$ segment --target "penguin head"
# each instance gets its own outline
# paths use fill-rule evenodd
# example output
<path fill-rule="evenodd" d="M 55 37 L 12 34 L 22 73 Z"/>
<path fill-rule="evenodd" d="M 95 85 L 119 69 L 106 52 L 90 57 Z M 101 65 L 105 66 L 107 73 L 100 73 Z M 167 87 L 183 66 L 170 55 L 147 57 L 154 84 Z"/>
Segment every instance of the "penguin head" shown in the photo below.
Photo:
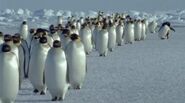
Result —
<path fill-rule="evenodd" d="M 61 48 L 61 42 L 59 40 L 55 40 L 53 43 L 53 47 L 56 48 Z"/>
<path fill-rule="evenodd" d="M 20 34 L 18 33 L 17 33 L 13 36 L 12 37 L 14 45 L 15 44 L 20 44 L 21 40 Z"/>
<path fill-rule="evenodd" d="M 35 29 L 31 28 L 29 32 L 31 33 L 29 34 L 33 34 L 37 31 Z"/>
<path fill-rule="evenodd" d="M 104 23 L 102 27 L 102 29 L 107 29 L 108 25 L 107 27 L 107 23 Z"/>
<path fill-rule="evenodd" d="M 10 52 L 11 51 L 11 47 L 7 44 L 3 44 L 1 51 L 4 52 Z"/>
<path fill-rule="evenodd" d="M 80 38 L 79 37 L 78 35 L 74 33 L 75 34 L 71 34 L 71 37 L 70 37 L 72 41 L 74 41 Z"/>
<path fill-rule="evenodd" d="M 26 25 L 27 23 L 28 22 L 24 21 L 23 20 L 22 25 Z"/>
<path fill-rule="evenodd" d="M 41 37 L 39 40 L 40 43 L 43 44 L 47 43 L 47 37 Z"/>
<path fill-rule="evenodd" d="M 5 42 L 9 42 L 12 41 L 12 36 L 9 34 L 5 34 L 4 36 L 4 40 Z"/>
<path fill-rule="evenodd" d="M 63 29 L 62 34 L 63 35 L 66 37 L 70 35 L 70 30 L 68 29 Z"/>

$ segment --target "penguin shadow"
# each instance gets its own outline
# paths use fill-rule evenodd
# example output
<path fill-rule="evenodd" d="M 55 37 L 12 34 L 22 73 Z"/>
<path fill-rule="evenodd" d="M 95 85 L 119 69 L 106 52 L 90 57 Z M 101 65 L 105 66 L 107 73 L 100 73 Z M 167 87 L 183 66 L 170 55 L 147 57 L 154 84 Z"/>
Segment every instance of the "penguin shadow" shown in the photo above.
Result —
<path fill-rule="evenodd" d="M 36 100 L 31 99 L 33 100 L 29 99 L 27 100 L 15 100 L 15 103 L 42 103 L 51 102 L 52 103 L 51 100 L 47 99 L 43 100 L 35 99 Z"/>

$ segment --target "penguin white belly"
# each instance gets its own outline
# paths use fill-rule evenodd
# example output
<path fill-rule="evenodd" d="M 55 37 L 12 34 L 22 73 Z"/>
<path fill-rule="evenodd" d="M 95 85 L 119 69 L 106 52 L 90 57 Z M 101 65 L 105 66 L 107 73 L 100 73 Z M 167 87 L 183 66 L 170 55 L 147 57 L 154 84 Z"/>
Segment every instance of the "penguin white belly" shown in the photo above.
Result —
<path fill-rule="evenodd" d="M 62 45 L 62 48 L 65 50 L 67 46 L 71 41 L 72 40 L 68 37 L 66 37 L 62 34 L 60 37 Z"/>
<path fill-rule="evenodd" d="M 135 26 L 135 33 L 134 31 L 135 40 L 140 41 L 141 39 L 142 28 L 142 24 L 140 23 L 136 23 Z"/>
<path fill-rule="evenodd" d="M 100 33 L 97 37 L 97 49 L 100 55 L 105 55 L 106 56 L 107 55 L 108 45 L 108 32 L 106 31 L 100 31 Z"/>
<path fill-rule="evenodd" d="M 146 36 L 146 28 L 145 24 L 142 24 L 142 29 L 141 36 L 141 40 L 145 40 Z"/>
<path fill-rule="evenodd" d="M 118 45 L 121 45 L 123 41 L 122 37 L 123 35 L 123 30 L 124 32 L 123 28 L 124 30 L 123 26 L 119 25 L 118 25 L 116 29 L 116 41 Z"/>
<path fill-rule="evenodd" d="M 79 88 L 79 89 L 81 88 L 85 78 L 86 72 L 86 55 L 85 53 L 83 44 L 78 41 L 73 41 L 68 45 L 66 54 L 67 54 L 68 70 L 69 79 L 70 85 L 74 88 Z"/>
<path fill-rule="evenodd" d="M 98 36 L 99 34 L 101 29 L 99 28 L 95 28 L 93 32 L 93 40 L 95 47 L 96 51 L 97 49 L 97 48 L 98 44 L 97 46 Z"/>
<path fill-rule="evenodd" d="M 20 34 L 22 38 L 28 42 L 28 36 L 29 34 L 28 25 L 22 25 L 21 27 Z"/>
<path fill-rule="evenodd" d="M 59 37 L 58 33 L 54 33 L 56 34 L 52 34 L 51 36 L 53 40 L 53 41 L 58 40 L 60 41 L 60 37 Z"/>
<path fill-rule="evenodd" d="M 39 90 L 40 91 L 44 90 L 45 88 L 44 81 L 43 83 L 44 71 L 45 62 L 47 54 L 47 53 L 49 49 L 50 48 L 44 48 L 39 46 L 42 46 L 38 44 L 34 49 L 35 50 L 32 50 L 30 62 L 29 67 L 30 71 L 29 72 L 29 78 L 34 88 Z"/>
<path fill-rule="evenodd" d="M 132 24 L 128 24 L 127 31 L 125 35 L 125 42 L 128 43 L 133 43 L 134 41 L 134 25 Z"/>
<path fill-rule="evenodd" d="M 82 29 L 80 35 L 81 40 L 84 45 L 85 50 L 86 54 L 89 54 L 92 50 L 93 46 L 92 48 L 92 35 L 90 29 Z"/>
<path fill-rule="evenodd" d="M 18 93 L 19 85 L 19 77 L 18 64 L 18 60 L 15 54 L 10 52 L 11 53 L 5 53 L 7 54 L 0 53 L 0 58 L 1 56 L 0 63 L 0 67 L 1 65 L 0 70 L 0 101 L 2 101 L 2 103 L 9 103 L 14 101 L 15 100 Z"/>
<path fill-rule="evenodd" d="M 61 97 L 64 99 L 66 93 L 68 89 L 67 76 L 67 64 L 66 57 L 64 52 L 61 48 L 55 49 L 53 48 L 49 50 L 46 61 L 45 66 L 45 72 L 46 84 L 50 93 L 51 93 L 52 97 L 60 96 Z"/>
<path fill-rule="evenodd" d="M 110 27 L 108 31 L 108 49 L 111 51 L 113 51 L 114 47 L 115 49 L 116 43 L 116 32 L 115 27 Z"/>
<path fill-rule="evenodd" d="M 25 64 L 25 59 L 24 61 L 25 57 L 23 56 L 25 56 L 24 51 L 24 49 L 21 44 L 18 48 L 19 50 L 19 90 L 21 88 L 22 80 L 23 80 L 26 73 L 25 68 L 24 70 Z"/>
<path fill-rule="evenodd" d="M 167 33 L 171 30 L 170 29 L 169 27 L 165 25 L 165 26 L 162 27 L 159 31 L 159 38 L 164 39 L 168 38 L 167 37 Z"/>

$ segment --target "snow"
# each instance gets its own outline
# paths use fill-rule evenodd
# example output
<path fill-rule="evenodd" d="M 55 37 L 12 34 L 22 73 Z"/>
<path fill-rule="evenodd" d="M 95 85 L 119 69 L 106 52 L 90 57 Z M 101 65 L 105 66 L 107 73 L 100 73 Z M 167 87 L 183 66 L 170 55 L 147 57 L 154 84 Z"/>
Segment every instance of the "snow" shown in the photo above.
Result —
<path fill-rule="evenodd" d="M 93 51 L 87 58 L 88 71 L 86 77 L 84 84 L 81 90 L 69 90 L 64 101 L 61 103 L 183 103 L 185 100 L 185 85 L 185 68 L 185 60 L 184 62 L 185 54 L 185 50 L 184 46 L 185 42 L 184 28 L 176 28 L 176 32 L 172 34 L 170 40 L 160 40 L 157 36 L 157 34 L 148 34 L 146 41 L 135 42 L 134 44 L 130 44 L 124 45 L 120 47 L 116 47 L 115 51 L 109 52 L 107 57 L 99 57 L 97 52 Z M 29 81 L 25 80 L 20 91 L 18 97 L 17 95 L 16 103 L 52 103 L 50 94 L 48 93 L 44 96 L 36 95 L 32 93 L 33 89 Z"/>

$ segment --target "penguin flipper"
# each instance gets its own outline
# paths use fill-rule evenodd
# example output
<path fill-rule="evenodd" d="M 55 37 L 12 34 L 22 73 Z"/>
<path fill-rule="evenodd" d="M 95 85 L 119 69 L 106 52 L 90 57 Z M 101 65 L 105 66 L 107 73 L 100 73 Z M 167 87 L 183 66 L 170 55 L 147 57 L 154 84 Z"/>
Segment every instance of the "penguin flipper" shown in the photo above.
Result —
<path fill-rule="evenodd" d="M 175 33 L 175 29 L 171 27 L 170 26 L 170 30 L 174 31 Z"/>
<path fill-rule="evenodd" d="M 67 62 L 67 67 L 66 80 L 68 84 L 70 82 L 69 77 L 69 64 Z"/>

